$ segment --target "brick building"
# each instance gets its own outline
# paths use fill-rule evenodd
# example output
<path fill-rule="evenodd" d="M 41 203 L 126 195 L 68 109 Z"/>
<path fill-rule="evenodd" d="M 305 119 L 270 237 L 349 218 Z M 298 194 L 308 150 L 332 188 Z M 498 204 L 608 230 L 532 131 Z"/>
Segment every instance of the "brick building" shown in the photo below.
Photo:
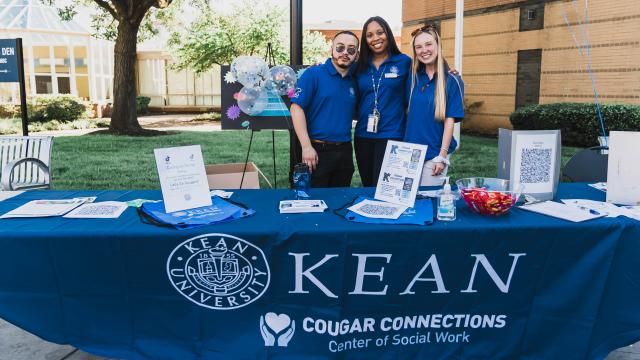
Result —
<path fill-rule="evenodd" d="M 463 51 L 463 76 L 466 88 L 465 96 L 470 102 L 483 101 L 481 106 L 467 112 L 464 127 L 473 131 L 496 133 L 498 127 L 511 127 L 507 116 L 518 107 L 531 104 L 562 102 L 594 102 L 594 95 L 587 69 L 587 62 L 577 49 L 571 30 L 566 24 L 565 19 L 573 26 L 576 40 L 582 45 L 584 37 L 585 2 L 562 0 L 465 0 Z M 588 37 L 591 45 L 591 67 L 601 102 L 640 104 L 640 0 L 590 0 L 589 5 Z M 402 50 L 411 54 L 411 32 L 426 22 L 435 23 L 440 29 L 445 55 L 450 63 L 454 63 L 455 0 L 403 0 Z"/>

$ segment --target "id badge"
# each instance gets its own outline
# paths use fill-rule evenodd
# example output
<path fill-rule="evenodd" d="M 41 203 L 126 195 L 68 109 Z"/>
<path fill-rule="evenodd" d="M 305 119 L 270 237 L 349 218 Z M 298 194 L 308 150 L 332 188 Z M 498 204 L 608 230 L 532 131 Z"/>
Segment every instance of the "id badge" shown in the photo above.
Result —
<path fill-rule="evenodd" d="M 379 120 L 379 115 L 375 114 L 370 114 L 368 117 L 367 128 L 367 132 L 373 133 L 377 133 L 378 124 Z"/>

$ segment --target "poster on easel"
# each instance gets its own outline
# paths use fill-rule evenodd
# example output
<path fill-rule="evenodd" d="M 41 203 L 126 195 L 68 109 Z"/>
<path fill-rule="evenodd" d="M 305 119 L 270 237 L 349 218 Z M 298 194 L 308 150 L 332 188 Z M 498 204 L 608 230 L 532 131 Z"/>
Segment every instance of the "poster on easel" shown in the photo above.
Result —
<path fill-rule="evenodd" d="M 414 207 L 416 197 L 420 182 L 427 149 L 427 145 L 416 144 L 389 140 L 387 144 L 375 192 L 375 199 L 409 207 Z"/>
<path fill-rule="evenodd" d="M 265 81 L 264 86 L 248 87 L 243 85 L 234 75 L 230 65 L 223 65 L 221 69 L 221 121 L 223 130 L 237 130 L 241 129 L 256 130 L 293 129 L 290 111 L 290 97 L 294 95 L 295 89 L 279 88 Z M 292 66 L 293 74 L 288 70 L 289 66 L 275 66 L 269 70 L 284 83 L 293 76 L 296 82 L 305 70 L 305 66 Z M 259 78 L 268 78 L 272 74 L 258 74 Z"/>
<path fill-rule="evenodd" d="M 510 180 L 511 191 L 520 191 L 540 201 L 550 200 L 554 198 L 558 185 L 560 174 L 561 146 L 561 135 L 560 130 L 513 131 L 506 129 L 499 129 L 498 160 L 498 178 Z"/>
<path fill-rule="evenodd" d="M 609 151 L 607 181 L 607 192 L 606 201 L 621 205 L 640 205 L 640 168 L 637 164 L 638 162 L 637 157 L 640 152 L 640 132 L 611 131 L 609 135 Z"/>

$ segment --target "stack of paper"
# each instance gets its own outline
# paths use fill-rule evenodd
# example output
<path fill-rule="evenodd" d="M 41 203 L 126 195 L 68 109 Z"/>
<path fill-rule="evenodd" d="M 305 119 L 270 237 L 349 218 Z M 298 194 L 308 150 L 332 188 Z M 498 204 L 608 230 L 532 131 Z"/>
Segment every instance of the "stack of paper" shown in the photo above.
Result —
<path fill-rule="evenodd" d="M 607 183 L 605 182 L 597 182 L 599 183 L 588 184 L 589 186 L 601 191 L 606 192 L 607 190 Z"/>
<path fill-rule="evenodd" d="M 348 208 L 348 210 L 365 217 L 384 219 L 398 219 L 408 208 L 408 206 L 394 204 L 382 201 L 374 201 L 366 199 Z"/>
<path fill-rule="evenodd" d="M 0 191 L 0 201 L 3 201 L 9 199 L 18 195 L 24 192 L 25 191 Z"/>
<path fill-rule="evenodd" d="M 27 203 L 1 216 L 0 219 L 11 218 L 18 218 L 45 217 L 60 216 L 65 214 L 77 207 L 86 202 L 87 198 L 76 198 L 72 199 L 48 200 L 34 200 Z"/>
<path fill-rule="evenodd" d="M 66 218 L 99 218 L 104 219 L 113 218 L 117 218 L 127 209 L 128 205 L 126 202 L 108 201 L 104 201 L 106 202 L 90 203 L 84 204 L 63 216 Z"/>
<path fill-rule="evenodd" d="M 280 202 L 279 207 L 280 213 L 301 213 L 320 212 L 324 212 L 328 208 L 326 204 L 323 200 L 284 200 Z"/>
<path fill-rule="evenodd" d="M 588 209 L 583 209 L 576 206 L 550 201 L 540 202 L 521 206 L 518 208 L 530 211 L 574 222 L 580 222 L 606 216 L 602 214 L 596 211 L 591 211 Z"/>

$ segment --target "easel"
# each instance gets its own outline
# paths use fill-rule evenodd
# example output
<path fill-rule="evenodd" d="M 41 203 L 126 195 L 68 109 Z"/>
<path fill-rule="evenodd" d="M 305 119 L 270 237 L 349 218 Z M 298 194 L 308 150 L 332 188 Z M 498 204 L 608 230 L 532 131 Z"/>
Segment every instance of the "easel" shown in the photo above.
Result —
<path fill-rule="evenodd" d="M 274 182 L 274 187 L 277 187 L 277 180 L 276 159 L 275 136 L 275 130 L 271 130 L 272 136 L 272 156 L 273 160 Z M 270 68 L 276 65 L 275 58 L 273 54 L 272 43 L 268 42 L 266 52 L 264 60 Z M 255 130 L 251 129 L 250 141 L 245 159 L 243 172 L 240 185 L 240 189 L 242 189 L 244 179 L 247 168 L 253 138 Z"/>

